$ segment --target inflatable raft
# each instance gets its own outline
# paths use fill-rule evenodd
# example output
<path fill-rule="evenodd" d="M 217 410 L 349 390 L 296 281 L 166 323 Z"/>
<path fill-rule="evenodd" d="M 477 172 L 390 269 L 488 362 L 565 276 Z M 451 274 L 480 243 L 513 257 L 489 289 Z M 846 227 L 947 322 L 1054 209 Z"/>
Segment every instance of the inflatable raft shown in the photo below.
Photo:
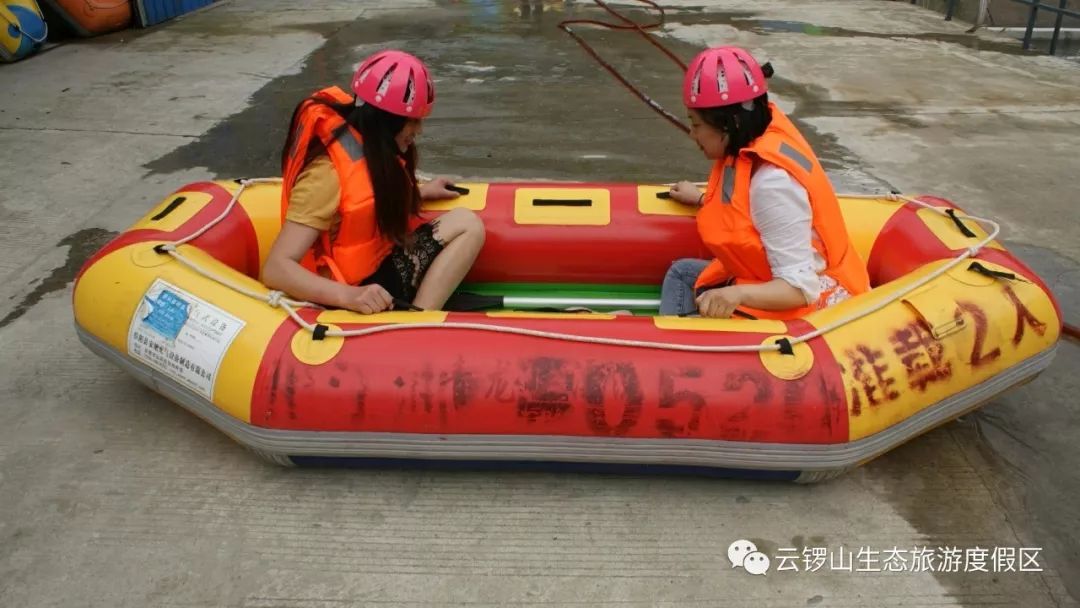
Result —
<path fill-rule="evenodd" d="M 564 467 L 701 473 L 810 482 L 850 470 L 1032 378 L 1051 363 L 1061 331 L 1060 310 L 1043 281 L 994 239 L 998 227 L 937 198 L 843 197 L 842 212 L 874 285 L 873 291 L 793 322 L 656 316 L 657 289 L 671 260 L 704 253 L 689 209 L 658 197 L 664 186 L 612 184 L 469 183 L 466 196 L 427 208 L 432 216 L 459 205 L 479 212 L 487 227 L 487 243 L 466 283 L 470 293 L 503 295 L 502 308 L 475 312 L 395 311 L 370 316 L 306 306 L 259 284 L 259 269 L 279 229 L 279 183 L 269 180 L 191 184 L 169 196 L 85 263 L 74 288 L 73 305 L 78 335 L 88 347 L 262 456 L 283 465 L 383 465 Z M 550 312 L 570 306 L 584 306 L 593 312 Z"/>
<path fill-rule="evenodd" d="M 37 51 L 45 41 L 48 33 L 46 23 L 40 9 L 35 0 L 0 0 L 0 61 L 5 62 L 17 61 Z"/>
<path fill-rule="evenodd" d="M 52 15 L 57 17 L 79 37 L 90 37 L 103 34 L 125 28 L 132 22 L 132 8 L 129 0 L 41 0 L 42 4 Z"/>

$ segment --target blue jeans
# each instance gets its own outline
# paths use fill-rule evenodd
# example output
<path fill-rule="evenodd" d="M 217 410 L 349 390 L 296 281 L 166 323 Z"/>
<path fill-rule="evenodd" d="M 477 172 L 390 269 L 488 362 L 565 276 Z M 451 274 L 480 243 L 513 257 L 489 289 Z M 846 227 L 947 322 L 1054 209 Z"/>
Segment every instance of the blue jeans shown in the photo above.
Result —
<path fill-rule="evenodd" d="M 710 260 L 684 258 L 676 261 L 672 264 L 667 272 L 662 285 L 661 300 L 659 311 L 660 315 L 686 315 L 697 311 L 695 284 L 698 277 L 710 263 Z"/>

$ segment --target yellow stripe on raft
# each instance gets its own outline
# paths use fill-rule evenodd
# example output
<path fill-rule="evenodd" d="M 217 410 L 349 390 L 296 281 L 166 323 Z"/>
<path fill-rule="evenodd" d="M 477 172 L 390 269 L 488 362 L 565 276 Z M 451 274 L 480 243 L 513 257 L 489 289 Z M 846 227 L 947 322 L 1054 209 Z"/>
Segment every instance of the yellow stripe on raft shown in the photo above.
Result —
<path fill-rule="evenodd" d="M 605 188 L 567 188 L 545 187 L 525 187 L 516 189 L 514 207 L 514 221 L 520 225 L 553 225 L 560 226 L 583 225 L 608 225 L 611 221 L 610 191 Z M 553 202 L 567 201 L 567 205 L 551 204 L 537 204 L 537 200 Z M 588 201 L 587 205 L 570 204 L 570 201 Z"/>
<path fill-rule="evenodd" d="M 876 239 L 885 225 L 901 208 L 902 204 L 884 199 L 876 199 L 840 196 L 839 201 L 841 211 L 853 246 L 864 263 L 868 260 Z"/>
<path fill-rule="evenodd" d="M 353 324 L 414 324 L 443 323 L 449 314 L 443 311 L 391 311 L 367 315 L 347 310 L 336 309 L 324 311 L 317 316 L 318 323 Z"/>
<path fill-rule="evenodd" d="M 788 330 L 784 322 L 776 320 L 717 319 L 713 318 L 666 316 L 656 316 L 653 324 L 659 329 L 668 330 L 748 333 L 783 334 Z"/>
<path fill-rule="evenodd" d="M 659 199 L 657 194 L 669 192 L 670 188 L 663 186 L 638 185 L 637 190 L 638 212 L 644 215 L 664 215 L 687 216 L 696 216 L 699 207 L 692 205 L 688 205 L 677 202 L 669 198 Z"/>
<path fill-rule="evenodd" d="M 422 202 L 422 211 L 448 211 L 455 208 L 463 208 L 475 211 L 482 211 L 486 206 L 489 184 L 467 183 L 457 183 L 456 186 L 468 189 L 470 193 L 460 195 L 456 198 L 443 200 L 431 200 Z"/>

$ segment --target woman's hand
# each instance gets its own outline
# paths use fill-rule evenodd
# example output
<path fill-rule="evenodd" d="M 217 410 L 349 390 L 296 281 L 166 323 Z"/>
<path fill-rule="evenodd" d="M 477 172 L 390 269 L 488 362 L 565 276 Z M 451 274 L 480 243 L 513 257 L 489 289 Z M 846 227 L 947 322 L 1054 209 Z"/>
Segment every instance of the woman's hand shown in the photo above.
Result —
<path fill-rule="evenodd" d="M 729 318 L 739 306 L 743 304 L 744 294 L 739 285 L 734 285 L 726 287 L 711 289 L 704 292 L 696 298 L 698 310 L 702 317 L 713 318 Z"/>
<path fill-rule="evenodd" d="M 699 206 L 702 202 L 703 198 L 703 194 L 694 183 L 687 181 L 680 181 L 673 186 L 670 190 L 670 194 L 672 199 L 684 204 Z"/>
<path fill-rule="evenodd" d="M 392 296 L 382 287 L 376 284 L 357 286 L 349 286 L 340 303 L 342 307 L 363 314 L 375 314 L 390 309 L 393 305 Z"/>
<path fill-rule="evenodd" d="M 422 200 L 436 200 L 457 198 L 460 194 L 447 188 L 447 186 L 453 186 L 454 182 L 451 178 L 444 176 L 438 176 L 418 187 Z"/>

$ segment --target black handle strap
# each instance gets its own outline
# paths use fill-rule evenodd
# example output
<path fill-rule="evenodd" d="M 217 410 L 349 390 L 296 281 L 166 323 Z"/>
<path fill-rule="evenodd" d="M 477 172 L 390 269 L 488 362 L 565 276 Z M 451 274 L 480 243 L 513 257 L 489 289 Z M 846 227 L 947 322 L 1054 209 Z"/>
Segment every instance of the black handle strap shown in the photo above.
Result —
<path fill-rule="evenodd" d="M 1027 282 L 1025 280 L 1013 273 L 993 270 L 986 267 L 977 261 L 972 263 L 968 266 L 968 270 L 991 278 Z"/>
<path fill-rule="evenodd" d="M 591 207 L 593 202 L 591 199 L 533 199 L 532 204 L 534 206 L 551 206 L 574 207 Z"/>
<path fill-rule="evenodd" d="M 184 202 L 186 201 L 186 197 L 180 196 L 171 201 L 162 211 L 150 218 L 153 221 L 158 221 L 166 217 Z"/>
<path fill-rule="evenodd" d="M 416 306 L 409 302 L 399 298 L 393 297 L 393 310 L 423 311 L 424 309 Z"/>
<path fill-rule="evenodd" d="M 784 355 L 794 356 L 793 346 L 788 338 L 780 338 L 774 342 L 779 346 L 779 352 Z"/>
<path fill-rule="evenodd" d="M 949 208 L 944 211 L 951 218 L 963 235 L 969 238 L 975 238 L 978 236 L 968 228 L 960 219 L 956 214 L 954 209 Z"/>
<path fill-rule="evenodd" d="M 327 332 L 329 328 L 325 325 L 321 324 L 317 324 L 313 331 L 313 340 L 318 341 L 324 340 Z"/>
<path fill-rule="evenodd" d="M 470 189 L 451 184 L 444 187 L 447 188 L 445 189 L 456 192 L 462 195 L 466 195 L 470 193 Z"/>
<path fill-rule="evenodd" d="M 667 200 L 672 198 L 670 192 L 666 191 L 661 191 L 663 192 L 657 192 L 656 194 L 656 198 L 660 199 L 664 199 Z"/>

